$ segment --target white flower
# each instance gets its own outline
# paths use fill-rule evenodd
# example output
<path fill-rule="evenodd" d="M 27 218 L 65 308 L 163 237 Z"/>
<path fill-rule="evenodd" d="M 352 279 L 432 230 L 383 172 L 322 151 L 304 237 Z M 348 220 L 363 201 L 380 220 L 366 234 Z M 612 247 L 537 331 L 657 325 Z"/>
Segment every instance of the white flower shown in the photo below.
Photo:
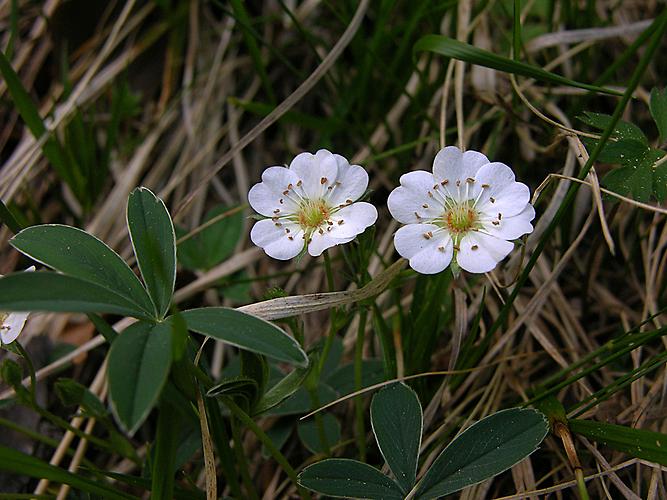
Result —
<path fill-rule="evenodd" d="M 251 240 L 271 257 L 282 260 L 287 260 L 299 255 L 306 245 L 311 256 L 318 256 L 328 248 L 351 241 L 377 220 L 377 209 L 368 202 L 356 202 L 364 193 L 368 185 L 368 173 L 360 166 L 351 164 L 343 157 L 323 149 L 314 154 L 305 152 L 296 156 L 288 167 L 275 166 L 267 168 L 262 175 L 262 182 L 253 186 L 248 193 L 248 200 L 253 209 L 267 218 L 256 222 L 251 231 Z"/>
<path fill-rule="evenodd" d="M 512 169 L 503 163 L 489 161 L 484 154 L 471 150 L 463 153 L 456 147 L 450 146 L 439 151 L 434 160 L 433 174 L 425 171 L 414 171 L 400 176 L 401 185 L 392 191 L 388 199 L 388 208 L 395 219 L 404 224 L 395 234 L 394 243 L 399 254 L 409 260 L 410 265 L 417 273 L 432 274 L 443 271 L 454 258 L 461 268 L 473 273 L 483 273 L 491 270 L 515 247 L 511 241 L 533 231 L 531 223 L 535 216 L 534 208 L 529 203 L 529 189 L 525 184 L 516 182 Z"/>
<path fill-rule="evenodd" d="M 28 312 L 4 312 L 0 311 L 0 337 L 2 344 L 9 344 L 15 341 L 23 329 L 29 314 Z M 35 271 L 35 266 L 31 266 L 24 271 L 30 272 Z"/>

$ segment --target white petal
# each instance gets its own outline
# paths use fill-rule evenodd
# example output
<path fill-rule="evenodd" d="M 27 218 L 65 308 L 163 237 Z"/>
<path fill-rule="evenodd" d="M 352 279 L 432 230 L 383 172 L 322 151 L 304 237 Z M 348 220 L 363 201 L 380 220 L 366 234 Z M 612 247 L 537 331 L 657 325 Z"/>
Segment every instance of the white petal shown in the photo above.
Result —
<path fill-rule="evenodd" d="M 483 231 L 493 236 L 507 240 L 513 240 L 518 238 L 533 231 L 533 227 L 531 223 L 535 216 L 535 211 L 532 205 L 528 204 L 524 210 L 518 214 L 510 217 L 503 217 L 499 220 L 496 220 L 497 224 L 486 223 Z"/>
<path fill-rule="evenodd" d="M 304 246 L 303 232 L 297 224 L 279 222 L 280 226 L 276 226 L 275 222 L 269 219 L 259 221 L 253 226 L 250 236 L 253 243 L 262 248 L 270 256 L 276 259 L 283 260 L 288 260 L 298 255 Z M 291 231 L 289 233 L 285 232 L 287 228 Z"/>
<path fill-rule="evenodd" d="M 523 183 L 515 182 L 515 177 L 513 172 L 510 167 L 502 163 L 494 162 L 483 166 L 478 173 L 476 177 L 476 185 L 479 187 L 483 185 L 487 185 L 477 204 L 478 210 L 496 215 L 499 211 L 503 217 L 510 217 L 519 213 L 524 210 L 530 198 L 529 188 Z"/>
<path fill-rule="evenodd" d="M 327 188 L 329 203 L 336 206 L 345 203 L 349 200 L 356 201 L 365 193 L 369 180 L 368 174 L 364 168 L 358 165 L 350 165 L 348 161 L 340 155 L 334 154 L 337 164 L 338 169 L 337 178 L 327 181 Z"/>
<path fill-rule="evenodd" d="M 481 196 L 476 206 L 477 210 L 487 217 L 497 217 L 498 213 L 502 214 L 502 217 L 511 217 L 520 213 L 524 210 L 529 203 L 530 194 L 528 186 L 522 183 L 515 182 L 503 188 L 501 192 L 492 194 L 485 191 Z"/>
<path fill-rule="evenodd" d="M 497 263 L 503 259 L 511 252 L 514 247 L 513 243 L 491 236 L 478 232 L 471 232 L 464 236 L 459 244 L 459 250 L 457 253 L 457 261 L 460 267 L 465 270 L 472 273 L 484 273 L 490 271 L 496 267 Z"/>
<path fill-rule="evenodd" d="M 28 312 L 10 312 L 5 319 L 0 327 L 0 337 L 3 344 L 10 344 L 18 337 L 23 329 L 29 314 Z"/>
<path fill-rule="evenodd" d="M 271 217 L 275 215 L 274 210 L 278 209 L 282 212 L 293 212 L 296 206 L 284 193 L 290 184 L 295 185 L 298 179 L 295 173 L 284 167 L 273 166 L 266 169 L 262 175 L 262 182 L 254 185 L 250 190 L 248 194 L 248 199 L 249 203 L 254 210 L 263 215 Z M 282 204 L 279 200 L 283 200 Z"/>
<path fill-rule="evenodd" d="M 475 173 L 476 174 L 483 165 L 490 163 L 489 159 L 483 153 L 476 151 L 472 150 L 468 150 L 463 153 L 462 161 L 465 165 L 466 169 Z"/>
<path fill-rule="evenodd" d="M 467 151 L 463 154 L 456 146 L 448 146 L 439 151 L 434 160 L 433 169 L 434 177 L 437 182 L 445 182 L 448 189 L 452 197 L 458 201 L 463 201 L 475 197 L 477 193 L 473 191 L 474 184 L 469 184 L 468 179 L 474 179 L 477 173 L 483 165 L 489 163 L 488 158 L 481 153 L 474 151 Z"/>
<path fill-rule="evenodd" d="M 394 236 L 394 244 L 397 251 L 402 257 L 409 259 L 410 266 L 416 271 L 423 274 L 434 274 L 443 271 L 451 262 L 453 251 L 453 244 L 451 238 L 447 232 L 441 230 L 436 233 L 438 226 L 431 224 L 409 224 L 400 228 Z M 427 239 L 424 235 L 430 231 L 434 236 Z"/>
<path fill-rule="evenodd" d="M 311 199 L 315 199 L 323 197 L 327 191 L 327 187 L 337 179 L 338 167 L 337 160 L 333 154 L 326 150 L 320 150 L 314 155 L 307 152 L 301 153 L 294 158 L 290 165 L 290 170 L 295 173 L 298 179 L 302 181 L 301 188 L 303 196 Z"/>
<path fill-rule="evenodd" d="M 366 228 L 372 225 L 376 222 L 378 216 L 377 209 L 372 204 L 364 202 L 358 202 L 338 210 L 332 215 L 331 220 L 334 223 L 329 232 L 330 235 L 337 238 L 346 238 L 353 237 L 364 232 Z"/>
<path fill-rule="evenodd" d="M 355 236 L 345 237 L 336 237 L 326 231 L 320 234 L 317 230 L 311 235 L 311 240 L 308 245 L 308 251 L 311 256 L 316 257 L 322 254 L 326 250 L 334 246 L 347 243 L 353 240 Z"/>
<path fill-rule="evenodd" d="M 436 182 L 433 175 L 428 172 L 419 170 L 407 173 L 401 176 L 400 181 L 401 185 L 393 190 L 388 197 L 387 204 L 392 217 L 401 223 L 408 224 L 422 223 L 443 215 L 444 209 L 440 197 L 436 195 L 429 197 L 428 192 L 433 193 Z"/>

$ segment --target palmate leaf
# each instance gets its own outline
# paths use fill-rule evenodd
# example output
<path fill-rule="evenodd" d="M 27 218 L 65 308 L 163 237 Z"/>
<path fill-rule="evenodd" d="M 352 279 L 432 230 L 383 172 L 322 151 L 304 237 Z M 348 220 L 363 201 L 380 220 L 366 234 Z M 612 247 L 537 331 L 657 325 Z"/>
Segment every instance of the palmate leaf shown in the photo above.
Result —
<path fill-rule="evenodd" d="M 134 190 L 128 198 L 127 211 L 127 221 L 131 239 L 138 265 L 150 296 L 155 306 L 157 315 L 162 319 L 168 310 L 172 297 L 175 283 L 176 267 L 176 248 L 174 227 L 170 216 L 163 202 L 147 188 L 140 187 Z"/>
<path fill-rule="evenodd" d="M 548 432 L 548 423 L 544 415 L 536 410 L 514 408 L 500 411 L 481 420 L 467 429 L 452 441 L 439 456 L 418 484 L 415 498 L 429 499 L 444 496 L 485 480 L 508 469 L 534 452 Z"/>
<path fill-rule="evenodd" d="M 0 311 L 37 311 L 109 313 L 148 319 L 151 317 L 133 302 L 124 296 L 99 285 L 79 278 L 46 271 L 39 271 L 28 273 L 24 272 L 14 273 L 0 278 Z"/>
<path fill-rule="evenodd" d="M 131 301 L 149 316 L 154 314 L 150 298 L 137 277 L 119 255 L 104 243 L 90 234 L 80 229 L 65 225 L 49 224 L 28 227 L 20 232 L 10 240 L 10 244 L 19 251 L 37 261 L 60 272 L 98 285 L 122 296 Z"/>
<path fill-rule="evenodd" d="M 627 162 L 623 166 L 615 168 L 602 179 L 603 185 L 610 190 L 623 195 L 630 194 L 634 200 L 644 202 L 649 201 L 652 195 L 660 201 L 664 201 L 666 192 L 665 169 L 655 168 L 655 163 L 665 154 L 661 151 L 653 149 L 648 149 L 642 158 L 634 158 Z"/>
<path fill-rule="evenodd" d="M 633 199 L 643 202 L 649 201 L 652 195 L 659 201 L 663 201 L 667 196 L 667 170 L 655 166 L 656 162 L 664 156 L 664 152 L 650 147 L 647 138 L 639 128 L 633 124 L 620 121 L 612 135 L 612 139 L 606 143 L 598 157 L 598 161 L 618 165 L 603 177 L 602 184 L 610 190 L 623 195 L 630 195 Z M 608 126 L 611 117 L 604 114 L 587 112 L 579 118 L 592 127 L 602 130 Z M 597 146 L 597 140 L 590 138 L 583 138 L 583 143 L 590 151 Z"/>
<path fill-rule="evenodd" d="M 630 139 L 638 141 L 645 145 L 648 145 L 648 141 L 645 135 L 641 129 L 635 125 L 626 121 L 620 120 L 616 126 L 614 131 L 612 137 L 616 139 Z M 600 113 L 585 111 L 578 118 L 585 123 L 601 131 L 606 129 L 611 121 L 611 115 Z"/>
<path fill-rule="evenodd" d="M 409 492 L 415 484 L 422 429 L 422 410 L 418 397 L 414 391 L 402 383 L 395 383 L 379 391 L 373 398 L 371 405 L 371 421 L 374 434 L 381 452 L 399 484 L 405 493 Z"/>
<path fill-rule="evenodd" d="M 254 316 L 233 309 L 221 307 L 209 307 L 198 309 L 193 309 L 182 312 L 182 316 L 190 330 L 209 336 L 233 345 L 271 358 L 305 367 L 308 363 L 308 359 L 305 353 L 294 339 L 281 329 L 269 322 Z"/>
<path fill-rule="evenodd" d="M 328 459 L 316 463 L 307 467 L 300 473 L 298 478 L 301 485 L 322 494 L 335 497 L 358 498 L 384 500 L 401 500 L 405 497 L 397 484 L 372 466 L 351 459 Z"/>
<path fill-rule="evenodd" d="M 172 358 L 172 325 L 168 320 L 160 323 L 144 322 L 135 323 L 123 331 L 113 343 L 109 353 L 108 372 L 110 401 L 112 410 L 121 427 L 131 435 L 139 428 L 157 401 L 169 374 Z"/>

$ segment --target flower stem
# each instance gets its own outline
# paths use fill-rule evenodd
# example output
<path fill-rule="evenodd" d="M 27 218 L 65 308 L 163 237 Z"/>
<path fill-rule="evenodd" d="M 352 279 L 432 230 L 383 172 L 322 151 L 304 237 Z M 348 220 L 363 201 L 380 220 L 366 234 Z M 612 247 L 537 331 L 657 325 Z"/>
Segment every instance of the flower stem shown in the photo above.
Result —
<path fill-rule="evenodd" d="M 230 405 L 234 405 L 238 411 L 238 412 L 243 413 L 241 409 L 232 402 L 230 398 L 225 398 L 225 403 L 234 415 L 230 416 L 230 422 L 234 444 L 234 451 L 238 462 L 242 480 L 246 490 L 246 493 L 251 500 L 259 500 L 259 497 L 250 477 L 249 472 L 249 466 L 244 453 L 242 437 L 236 419 L 238 416 L 236 411 Z M 239 420 L 243 421 L 240 417 Z"/>
<path fill-rule="evenodd" d="M 325 364 L 337 332 L 336 324 L 338 308 L 331 309 L 330 327 L 321 355 L 317 369 L 317 379 L 318 381 Z M 324 258 L 325 270 L 327 281 L 328 289 L 329 293 L 334 291 L 334 281 L 333 274 L 329 252 L 328 250 L 324 252 Z"/>
<path fill-rule="evenodd" d="M 362 385 L 363 351 L 365 336 L 365 329 L 367 316 L 367 312 L 366 308 L 361 308 L 359 315 L 359 322 L 355 347 L 354 370 L 355 390 L 362 390 Z M 355 406 L 356 428 L 357 440 L 359 451 L 360 460 L 365 463 L 366 455 L 366 437 L 364 417 L 364 398 L 360 395 L 355 398 Z"/>
<path fill-rule="evenodd" d="M 276 448 L 272 441 L 256 423 L 237 405 L 229 398 L 225 396 L 224 402 L 236 418 L 251 430 L 264 445 L 295 485 L 299 493 L 300 497 L 304 500 L 310 499 L 310 495 L 298 484 L 297 475 L 296 473 L 282 453 Z"/>
<path fill-rule="evenodd" d="M 29 375 L 31 383 L 30 388 L 30 397 L 33 404 L 37 406 L 36 397 L 36 378 L 34 366 L 32 362 L 31 358 L 27 352 L 17 339 L 14 344 L 17 350 L 26 362 L 29 371 Z"/>
<path fill-rule="evenodd" d="M 327 456 L 331 456 L 330 444 L 327 439 L 325 427 L 322 413 L 318 413 L 314 416 L 318 434 L 318 436 L 324 452 Z M 308 391 L 311 401 L 311 407 L 314 411 L 319 408 L 321 403 L 320 402 L 317 390 L 317 384 L 313 387 L 308 387 Z"/>

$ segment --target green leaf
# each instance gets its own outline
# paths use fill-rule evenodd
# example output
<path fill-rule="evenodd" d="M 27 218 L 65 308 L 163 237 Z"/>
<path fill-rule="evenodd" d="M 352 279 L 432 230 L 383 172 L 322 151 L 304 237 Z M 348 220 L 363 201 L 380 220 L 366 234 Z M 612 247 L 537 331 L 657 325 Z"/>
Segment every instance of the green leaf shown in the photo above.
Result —
<path fill-rule="evenodd" d="M 150 298 L 137 277 L 119 255 L 97 238 L 78 228 L 62 225 L 52 224 L 27 227 L 9 241 L 13 247 L 35 260 L 60 272 L 93 283 L 118 294 L 133 302 L 139 308 L 149 315 L 154 314 Z"/>
<path fill-rule="evenodd" d="M 271 323 L 254 316 L 232 309 L 221 307 L 209 307 L 184 311 L 182 314 L 190 330 L 209 336 L 241 348 L 279 360 L 302 366 L 307 366 L 308 358 L 297 342 L 285 332 Z"/>
<path fill-rule="evenodd" d="M 508 469 L 534 452 L 547 434 L 548 424 L 544 415 L 535 410 L 514 408 L 498 412 L 481 420 L 467 429 L 450 443 L 435 461 L 419 483 L 415 498 L 434 498 L 447 495 L 492 477 Z"/>
<path fill-rule="evenodd" d="M 244 218 L 241 210 L 210 225 L 194 236 L 184 241 L 178 245 L 178 260 L 186 268 L 192 270 L 206 270 L 210 269 L 230 256 L 233 252 L 238 242 L 242 232 Z M 209 211 L 203 219 L 204 224 L 218 216 L 230 210 L 230 207 L 220 206 Z M 176 231 L 179 238 L 185 235 L 187 231 L 177 226 Z"/>
<path fill-rule="evenodd" d="M 256 385 L 256 389 L 252 397 L 249 402 L 250 413 L 254 412 L 254 410 L 259 400 L 264 395 L 269 378 L 269 366 L 264 356 L 245 350 L 241 350 L 239 354 L 241 375 L 254 381 Z"/>
<path fill-rule="evenodd" d="M 104 483 L 99 480 L 89 480 L 80 473 L 74 474 L 36 458 L 25 454 L 11 448 L 0 446 L 0 469 L 21 476 L 27 476 L 39 479 L 46 479 L 56 483 L 67 484 L 74 488 L 105 499 L 131 499 L 136 498 Z"/>
<path fill-rule="evenodd" d="M 147 318 L 146 313 L 125 297 L 93 283 L 74 277 L 46 271 L 14 273 L 0 278 L 0 310 L 7 311 L 40 311 L 63 312 L 86 312 L 109 313 L 140 318 Z"/>
<path fill-rule="evenodd" d="M 299 437 L 306 448 L 313 453 L 322 453 L 326 452 L 321 440 L 316 417 L 298 422 L 297 431 Z M 328 413 L 321 416 L 327 443 L 333 445 L 339 442 L 341 438 L 341 424 L 332 414 Z"/>
<path fill-rule="evenodd" d="M 326 382 L 341 395 L 345 395 L 356 391 L 356 386 L 354 376 L 354 363 L 347 363 L 334 371 L 326 378 Z M 384 372 L 384 362 L 377 359 L 368 359 L 362 361 L 362 372 L 361 387 L 367 387 L 385 381 Z"/>
<path fill-rule="evenodd" d="M 570 419 L 568 425 L 572 431 L 596 442 L 632 456 L 667 466 L 667 434 L 600 422 L 575 419 Z"/>
<path fill-rule="evenodd" d="M 176 270 L 176 250 L 174 229 L 171 218 L 163 202 L 158 198 L 147 188 L 142 187 L 134 190 L 128 198 L 127 213 L 127 220 L 131 239 L 138 265 L 150 296 L 154 304 L 158 316 L 163 318 L 168 310 L 173 294 Z"/>
<path fill-rule="evenodd" d="M 649 201 L 651 194 L 655 194 L 656 198 L 660 199 L 660 195 L 665 193 L 660 184 L 662 181 L 663 170 L 654 169 L 654 165 L 664 154 L 661 150 L 649 149 L 641 160 L 634 160 L 630 165 L 618 168 L 611 171 L 602 179 L 603 185 L 610 190 L 623 195 L 630 193 L 634 199 L 644 202 Z"/>
<path fill-rule="evenodd" d="M 170 370 L 172 357 L 171 350 L 171 324 L 167 322 L 158 323 L 138 322 L 125 329 L 114 342 L 109 352 L 108 369 L 109 391 L 112 410 L 122 428 L 131 435 L 139 428 L 155 404 L 167 379 Z"/>
<path fill-rule="evenodd" d="M 327 459 L 308 466 L 298 476 L 299 484 L 318 493 L 335 497 L 349 497 L 376 500 L 402 500 L 404 495 L 397 484 L 372 466 L 351 459 Z"/>
<path fill-rule="evenodd" d="M 659 132 L 660 142 L 664 143 L 667 138 L 667 87 L 661 90 L 657 88 L 653 88 L 651 92 L 649 106 L 651 114 L 655 122 Z"/>
<path fill-rule="evenodd" d="M 276 449 L 280 450 L 284 446 L 291 434 L 294 427 L 294 422 L 290 419 L 277 419 L 270 428 L 266 430 L 267 437 L 271 440 Z M 262 447 L 262 454 L 263 458 L 270 458 L 270 453 L 264 444 Z"/>
<path fill-rule="evenodd" d="M 548 71 L 536 66 L 504 57 L 442 35 L 425 35 L 416 42 L 413 48 L 413 53 L 424 51 L 433 52 L 451 58 L 505 72 L 528 77 L 551 83 L 573 87 L 606 94 L 621 96 L 621 92 L 575 81 Z"/>
<path fill-rule="evenodd" d="M 297 368 L 291 372 L 266 392 L 255 409 L 255 415 L 265 412 L 281 403 L 297 391 L 301 386 L 311 370 L 313 363 L 311 363 L 305 368 Z"/>
<path fill-rule="evenodd" d="M 650 150 L 647 145 L 635 139 L 621 139 L 616 141 L 611 140 L 607 142 L 597 158 L 599 162 L 616 164 L 620 164 L 625 166 L 636 167 L 642 162 Z M 598 141 L 588 138 L 583 138 L 583 142 L 588 150 L 594 149 Z"/>
<path fill-rule="evenodd" d="M 55 390 L 58 397 L 64 406 L 80 406 L 90 415 L 99 419 L 107 416 L 107 411 L 104 405 L 95 394 L 94 394 L 85 386 L 72 379 L 66 378 L 62 378 L 55 382 Z"/>
<path fill-rule="evenodd" d="M 286 399 L 280 404 L 269 410 L 268 415 L 276 415 L 280 416 L 304 414 L 314 409 L 311 396 L 304 387 L 300 387 L 294 394 Z M 317 400 L 321 406 L 334 400 L 339 396 L 331 387 L 321 382 L 317 389 Z"/>
<path fill-rule="evenodd" d="M 258 391 L 258 387 L 256 381 L 247 377 L 235 377 L 230 379 L 226 379 L 212 387 L 208 391 L 206 395 L 210 397 L 226 396 L 233 397 L 235 402 L 245 410 L 251 407 L 252 402 L 256 400 Z"/>
<path fill-rule="evenodd" d="M 620 120 L 611 136 L 617 139 L 632 139 L 640 142 L 645 145 L 648 145 L 648 141 L 645 135 L 641 129 L 632 123 Z M 579 119 L 585 123 L 601 131 L 606 129 L 609 125 L 611 121 L 611 115 L 599 113 L 584 111 L 583 115 L 578 116 Z"/>
<path fill-rule="evenodd" d="M 408 493 L 415 485 L 422 430 L 422 410 L 418 397 L 414 391 L 402 383 L 396 383 L 382 389 L 373 397 L 371 405 L 371 421 L 376 440 L 383 456 L 404 492 Z"/>

